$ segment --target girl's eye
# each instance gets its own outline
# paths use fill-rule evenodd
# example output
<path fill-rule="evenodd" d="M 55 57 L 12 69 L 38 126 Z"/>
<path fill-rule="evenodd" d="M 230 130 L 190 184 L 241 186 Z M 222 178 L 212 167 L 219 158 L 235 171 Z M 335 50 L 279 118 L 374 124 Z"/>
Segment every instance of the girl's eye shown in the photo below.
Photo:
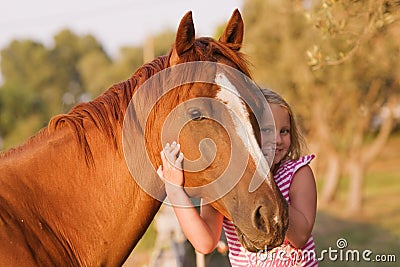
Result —
<path fill-rule="evenodd" d="M 284 135 L 290 134 L 290 129 L 283 129 L 279 132 Z"/>
<path fill-rule="evenodd" d="M 275 131 L 274 130 L 273 128 L 262 128 L 261 131 L 262 133 L 267 134 L 271 134 Z"/>

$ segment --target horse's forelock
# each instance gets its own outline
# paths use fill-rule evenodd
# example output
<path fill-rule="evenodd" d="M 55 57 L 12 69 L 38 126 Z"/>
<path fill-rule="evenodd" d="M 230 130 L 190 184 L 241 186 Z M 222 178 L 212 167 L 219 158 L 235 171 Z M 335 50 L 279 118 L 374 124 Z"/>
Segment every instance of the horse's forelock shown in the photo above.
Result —
<path fill-rule="evenodd" d="M 230 64 L 246 75 L 251 78 L 251 73 L 249 67 L 249 61 L 246 59 L 244 54 L 237 50 L 233 47 L 233 44 L 225 43 L 221 42 L 209 37 L 200 37 L 195 40 L 192 49 L 183 54 L 178 63 L 182 63 L 194 61 L 206 61 L 217 62 L 222 58 L 226 58 L 222 62 L 218 62 L 223 64 Z M 172 50 L 168 56 L 168 63 L 172 54 Z"/>

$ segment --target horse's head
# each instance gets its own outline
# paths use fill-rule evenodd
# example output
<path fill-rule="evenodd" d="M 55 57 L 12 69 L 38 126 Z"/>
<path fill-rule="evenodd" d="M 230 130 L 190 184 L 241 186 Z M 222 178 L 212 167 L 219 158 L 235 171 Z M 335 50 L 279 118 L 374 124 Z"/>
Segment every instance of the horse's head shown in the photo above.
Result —
<path fill-rule="evenodd" d="M 178 29 L 174 46 L 168 57 L 168 68 L 157 76 L 152 76 L 152 81 L 148 83 L 150 88 L 165 88 L 152 100 L 155 104 L 148 108 L 142 101 L 136 101 L 135 109 L 149 109 L 143 119 L 146 125 L 144 146 L 151 162 L 156 167 L 161 163 L 159 153 L 165 143 L 176 140 L 181 144 L 184 155 L 185 187 L 190 194 L 201 197 L 233 222 L 243 246 L 251 251 L 255 251 L 275 247 L 283 242 L 288 223 L 288 214 L 287 205 L 269 172 L 269 167 L 260 147 L 260 132 L 259 121 L 264 120 L 274 121 L 268 115 L 269 107 L 257 86 L 248 78 L 249 72 L 243 56 L 239 51 L 243 40 L 243 23 L 240 13 L 236 10 L 219 40 L 205 37 L 196 39 L 191 13 L 187 13 L 182 19 Z M 163 188 L 159 183 L 146 180 L 140 183 L 148 183 L 143 187 L 154 188 Z M 140 149 L 141 144 L 137 144 L 134 149 Z"/>

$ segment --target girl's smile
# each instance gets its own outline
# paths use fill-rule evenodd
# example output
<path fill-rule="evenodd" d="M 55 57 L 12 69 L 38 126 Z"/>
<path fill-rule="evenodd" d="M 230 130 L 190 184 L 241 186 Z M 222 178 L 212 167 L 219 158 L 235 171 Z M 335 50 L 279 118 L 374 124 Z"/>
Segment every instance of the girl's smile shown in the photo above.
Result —
<path fill-rule="evenodd" d="M 290 118 L 288 110 L 284 107 L 280 105 L 276 104 L 269 104 L 274 118 L 275 124 L 275 143 L 276 145 L 275 150 L 275 154 L 273 164 L 274 165 L 278 163 L 285 158 L 289 149 L 291 144 L 290 127 L 291 127 L 290 122 Z"/>

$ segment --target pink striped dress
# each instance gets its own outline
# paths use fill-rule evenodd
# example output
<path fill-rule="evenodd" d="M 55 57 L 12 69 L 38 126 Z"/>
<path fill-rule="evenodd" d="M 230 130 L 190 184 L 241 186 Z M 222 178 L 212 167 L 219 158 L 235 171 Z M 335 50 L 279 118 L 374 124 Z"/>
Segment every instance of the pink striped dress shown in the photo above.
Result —
<path fill-rule="evenodd" d="M 293 247 L 286 241 L 279 247 L 267 252 L 261 251 L 257 253 L 249 252 L 242 247 L 239 241 L 233 223 L 225 218 L 223 222 L 223 226 L 229 246 L 229 257 L 232 267 L 241 267 L 260 266 L 258 267 L 296 266 L 313 267 L 318 266 L 315 251 L 315 245 L 312 235 L 301 250 Z M 290 186 L 295 173 L 300 168 L 308 164 L 316 156 L 312 155 L 306 155 L 297 160 L 287 160 L 282 162 L 275 175 L 274 178 L 284 198 L 290 203 L 289 192 Z"/>

